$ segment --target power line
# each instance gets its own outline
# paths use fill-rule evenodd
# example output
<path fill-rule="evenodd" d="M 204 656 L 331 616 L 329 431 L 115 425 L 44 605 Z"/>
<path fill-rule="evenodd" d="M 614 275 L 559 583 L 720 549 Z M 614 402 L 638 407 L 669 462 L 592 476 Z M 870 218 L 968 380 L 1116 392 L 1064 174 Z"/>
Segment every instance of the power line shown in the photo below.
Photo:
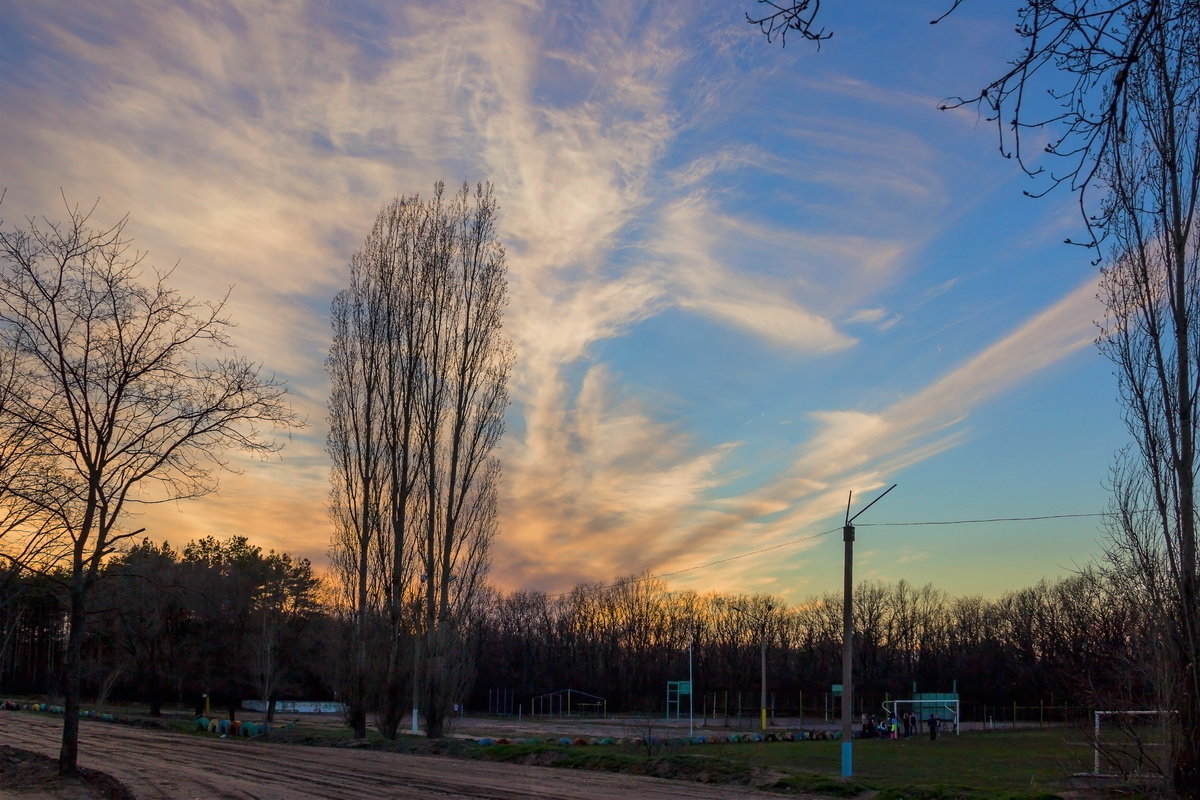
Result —
<path fill-rule="evenodd" d="M 650 580 L 667 578 L 776 550 L 829 535 L 841 531 L 840 527 L 818 533 L 792 539 L 767 547 L 744 552 L 677 570 L 627 579 L 600 587 L 601 590 L 613 589 Z M 1107 515 L 1103 513 L 1080 513 L 1015 517 L 903 522 L 860 523 L 855 527 L 888 527 L 977 524 L 1003 522 L 1017 522 L 1080 518 L 1102 517 Z M 572 593 L 574 590 L 545 594 L 547 598 L 563 597 Z"/>
<path fill-rule="evenodd" d="M 1103 513 L 1082 513 L 1080 514 L 1066 514 L 1000 518 L 908 522 L 861 523 L 856 527 L 879 526 L 914 526 L 937 525 L 974 524 L 1001 522 L 1013 522 L 1092 517 L 1107 516 Z"/>

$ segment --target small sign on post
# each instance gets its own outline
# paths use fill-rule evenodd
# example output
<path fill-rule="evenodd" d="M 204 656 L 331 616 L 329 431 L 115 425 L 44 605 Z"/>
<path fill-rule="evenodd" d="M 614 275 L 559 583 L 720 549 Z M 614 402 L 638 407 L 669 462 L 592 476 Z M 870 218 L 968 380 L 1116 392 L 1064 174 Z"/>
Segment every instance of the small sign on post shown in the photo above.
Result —
<path fill-rule="evenodd" d="M 667 681 L 667 719 L 677 719 L 681 717 L 681 697 L 685 696 L 689 696 L 689 720 L 691 717 L 691 705 L 692 681 Z"/>
<path fill-rule="evenodd" d="M 832 694 L 836 696 L 840 696 L 842 694 L 843 684 L 832 684 L 831 687 Z"/>

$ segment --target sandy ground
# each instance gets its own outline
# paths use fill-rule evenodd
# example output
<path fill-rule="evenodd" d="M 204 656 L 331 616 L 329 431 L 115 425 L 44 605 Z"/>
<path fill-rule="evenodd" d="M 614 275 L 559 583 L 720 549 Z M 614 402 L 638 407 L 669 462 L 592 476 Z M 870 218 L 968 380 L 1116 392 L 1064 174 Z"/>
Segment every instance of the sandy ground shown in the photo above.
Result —
<path fill-rule="evenodd" d="M 137 798 L 223 798 L 359 800 L 363 798 L 478 798 L 505 800 L 524 798 L 561 798 L 565 800 L 660 800 L 692 798 L 765 798 L 777 796 L 735 786 L 715 786 L 621 775 L 345 749 L 299 747 L 236 739 L 204 738 L 83 720 L 81 724 L 80 765 L 109 773 L 133 791 Z M 56 756 L 61 730 L 61 718 L 21 712 L 0 712 L 0 743 Z M 12 795 L 26 800 L 30 795 Z"/>

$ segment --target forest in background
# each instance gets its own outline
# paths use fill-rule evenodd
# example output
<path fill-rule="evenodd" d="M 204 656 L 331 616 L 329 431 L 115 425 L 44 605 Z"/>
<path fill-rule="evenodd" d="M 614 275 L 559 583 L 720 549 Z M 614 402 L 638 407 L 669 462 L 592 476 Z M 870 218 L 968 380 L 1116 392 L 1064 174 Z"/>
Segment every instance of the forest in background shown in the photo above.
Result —
<path fill-rule="evenodd" d="M 532 697 L 569 688 L 605 698 L 608 713 L 665 713 L 667 680 L 687 680 L 690 643 L 696 707 L 712 716 L 712 699 L 756 717 L 764 641 L 769 696 L 774 714 L 821 716 L 841 665 L 841 594 L 827 593 L 790 606 L 771 596 L 672 591 L 664 580 L 641 574 L 607 585 L 585 584 L 563 594 L 488 589 L 471 609 L 467 631 L 473 681 L 462 702 L 470 713 L 531 708 Z M 108 562 L 97 586 L 96 615 L 85 642 L 84 698 L 99 704 L 111 701 L 142 703 L 153 713 L 172 703 L 191 708 L 205 691 L 221 710 L 251 699 L 337 700 L 348 674 L 347 652 L 353 621 L 304 559 L 268 552 L 236 538 L 195 540 L 179 550 L 145 540 Z M 856 706 L 870 711 L 886 698 L 905 698 L 912 692 L 958 689 L 965 720 L 1011 714 L 1011 706 L 1148 707 L 1153 695 L 1138 632 L 1148 630 L 1135 602 L 1098 569 L 1079 573 L 994 597 L 954 597 L 930 584 L 863 582 L 855 587 Z M 55 696 L 60 693 L 68 600 L 55 578 L 8 573 L 0 595 L 0 694 Z"/>

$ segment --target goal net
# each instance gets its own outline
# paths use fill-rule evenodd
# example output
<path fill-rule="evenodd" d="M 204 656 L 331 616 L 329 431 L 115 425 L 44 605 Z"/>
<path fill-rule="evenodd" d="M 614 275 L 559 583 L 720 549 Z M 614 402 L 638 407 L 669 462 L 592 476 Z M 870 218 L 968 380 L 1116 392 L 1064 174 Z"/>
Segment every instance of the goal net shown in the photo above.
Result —
<path fill-rule="evenodd" d="M 1165 764 L 1171 711 L 1151 710 L 1106 711 L 1094 711 L 1093 738 L 1093 772 L 1084 774 L 1100 777 L 1160 776 L 1165 775 Z"/>
<path fill-rule="evenodd" d="M 960 701 L 956 699 L 927 700 L 893 700 L 885 701 L 882 705 L 885 712 L 890 716 L 895 716 L 898 720 L 905 711 L 915 714 L 921 727 L 927 726 L 930 717 L 937 717 L 942 730 L 951 725 L 955 734 L 959 734 L 959 717 Z"/>

